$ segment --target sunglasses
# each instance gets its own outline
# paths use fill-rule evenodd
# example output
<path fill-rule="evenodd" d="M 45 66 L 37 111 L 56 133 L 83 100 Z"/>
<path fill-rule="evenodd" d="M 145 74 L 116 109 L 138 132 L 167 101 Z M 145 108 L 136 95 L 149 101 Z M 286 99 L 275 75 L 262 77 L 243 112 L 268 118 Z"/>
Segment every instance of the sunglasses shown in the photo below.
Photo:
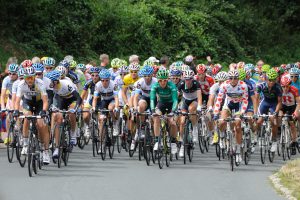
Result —
<path fill-rule="evenodd" d="M 142 77 L 147 77 L 148 78 L 152 76 L 150 75 L 145 75 Z"/>
<path fill-rule="evenodd" d="M 24 78 L 23 77 L 19 77 L 19 80 L 23 80 Z"/>
<path fill-rule="evenodd" d="M 51 82 L 55 85 L 59 83 L 59 82 L 60 81 L 56 80 Z"/>
<path fill-rule="evenodd" d="M 54 68 L 50 67 L 45 67 L 46 70 L 52 70 Z"/>
<path fill-rule="evenodd" d="M 160 79 L 162 80 L 158 80 L 158 82 L 167 82 L 169 80 L 165 79 Z"/>
<path fill-rule="evenodd" d="M 124 76 L 128 74 L 129 73 L 122 73 L 119 75 Z"/>
<path fill-rule="evenodd" d="M 36 76 L 42 76 L 44 74 L 42 73 L 36 73 Z"/>
<path fill-rule="evenodd" d="M 24 77 L 26 81 L 27 80 L 34 80 L 35 77 L 33 76 L 27 76 L 29 77 Z"/>
<path fill-rule="evenodd" d="M 236 77 L 229 77 L 229 80 L 238 80 L 240 78 Z"/>
<path fill-rule="evenodd" d="M 17 75 L 17 73 L 9 73 L 9 75 Z"/>
<path fill-rule="evenodd" d="M 100 81 L 104 82 L 108 82 L 110 80 L 107 79 L 103 79 Z"/>
<path fill-rule="evenodd" d="M 292 78 L 298 78 L 300 76 L 289 76 Z"/>
<path fill-rule="evenodd" d="M 175 80 L 181 79 L 178 77 L 173 77 L 170 79 Z"/>
<path fill-rule="evenodd" d="M 286 85 L 288 86 L 280 86 L 283 88 L 288 88 L 290 86 Z"/>
<path fill-rule="evenodd" d="M 137 71 L 130 71 L 130 73 L 135 73 L 135 74 L 139 72 Z"/>

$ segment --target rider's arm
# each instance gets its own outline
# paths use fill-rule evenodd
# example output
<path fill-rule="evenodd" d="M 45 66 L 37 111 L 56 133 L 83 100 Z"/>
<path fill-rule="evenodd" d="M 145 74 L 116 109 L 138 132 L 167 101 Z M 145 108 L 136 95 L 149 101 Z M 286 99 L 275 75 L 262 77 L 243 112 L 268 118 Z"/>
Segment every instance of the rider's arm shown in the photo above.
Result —
<path fill-rule="evenodd" d="M 242 86 L 242 88 L 244 88 L 242 96 L 242 103 L 240 113 L 243 114 L 246 112 L 248 105 L 248 87 L 246 83 L 243 83 Z"/>
<path fill-rule="evenodd" d="M 210 94 L 209 97 L 207 105 L 208 108 L 213 107 L 215 98 L 215 95 L 214 94 Z"/>
<path fill-rule="evenodd" d="M 138 103 L 139 93 L 135 93 L 133 99 L 133 104 L 135 109 L 137 109 L 138 105 Z"/>
<path fill-rule="evenodd" d="M 16 100 L 14 106 L 14 110 L 20 110 L 20 105 L 21 97 L 16 96 Z"/>
<path fill-rule="evenodd" d="M 226 92 L 226 86 L 223 84 L 222 84 L 219 91 L 217 98 L 217 100 L 214 107 L 214 114 L 219 114 L 219 113 L 221 106 L 222 101 L 224 96 Z"/>
<path fill-rule="evenodd" d="M 176 111 L 177 109 L 178 104 L 178 100 L 177 87 L 176 88 L 175 84 L 172 84 L 175 86 L 171 88 L 172 95 L 171 93 L 172 97 L 172 101 L 173 103 L 172 108 L 172 112 Z"/>
<path fill-rule="evenodd" d="M 198 106 L 202 106 L 202 96 L 201 89 L 199 89 L 198 91 L 197 89 L 197 94 Z"/>
<path fill-rule="evenodd" d="M 82 99 L 85 100 L 87 98 L 88 94 L 87 90 L 83 89 L 81 96 Z"/>
<path fill-rule="evenodd" d="M 251 96 L 252 103 L 253 101 L 253 106 L 254 114 L 257 114 L 258 106 L 256 98 L 256 94 L 254 95 Z"/>
<path fill-rule="evenodd" d="M 126 93 L 127 93 L 128 87 L 127 86 L 123 86 L 121 90 L 122 98 L 124 102 L 125 105 L 129 105 L 129 104 Z"/>
<path fill-rule="evenodd" d="M 43 110 L 46 111 L 48 110 L 48 105 L 49 107 L 48 100 L 48 96 L 46 95 L 41 95 L 41 98 L 43 102 Z"/>
<path fill-rule="evenodd" d="M 150 95 L 150 106 L 151 110 L 155 109 L 155 105 L 156 95 L 156 90 L 157 88 L 155 83 L 151 88 Z"/>
<path fill-rule="evenodd" d="M 278 95 L 277 100 L 278 101 L 275 112 L 277 112 L 277 113 L 281 110 L 282 104 L 282 98 L 283 97 L 279 96 Z"/>
<path fill-rule="evenodd" d="M 77 98 L 76 99 L 76 104 L 75 108 L 79 108 L 79 107 L 82 103 L 82 99 L 77 91 L 74 90 L 72 93 L 73 97 Z"/>
<path fill-rule="evenodd" d="M 5 101 L 6 89 L 3 89 L 2 87 L 1 92 L 1 109 L 4 109 L 5 107 Z"/>

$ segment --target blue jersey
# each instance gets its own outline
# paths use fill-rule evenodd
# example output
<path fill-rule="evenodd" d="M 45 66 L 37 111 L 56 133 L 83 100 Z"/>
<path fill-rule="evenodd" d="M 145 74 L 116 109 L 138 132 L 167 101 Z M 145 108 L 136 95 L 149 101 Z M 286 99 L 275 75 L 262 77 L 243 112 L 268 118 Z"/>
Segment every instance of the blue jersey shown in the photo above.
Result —
<path fill-rule="evenodd" d="M 67 76 L 68 77 L 71 79 L 74 84 L 78 84 L 79 83 L 79 79 L 76 73 L 70 70 L 69 71 L 69 72 Z"/>
<path fill-rule="evenodd" d="M 90 105 L 92 105 L 93 97 L 95 89 L 95 85 L 97 85 L 92 81 L 94 80 L 90 79 L 84 84 L 83 89 L 84 90 L 88 91 L 89 88 L 90 90 L 90 99 L 88 101 Z"/>
<path fill-rule="evenodd" d="M 291 85 L 297 88 L 299 92 L 300 90 L 300 82 L 299 77 L 296 82 L 292 82 Z"/>
<path fill-rule="evenodd" d="M 257 93 L 261 94 L 262 96 L 263 101 L 274 102 L 272 103 L 277 103 L 277 97 L 281 97 L 282 95 L 282 91 L 281 86 L 277 83 L 276 82 L 270 90 L 269 90 L 268 86 L 266 82 L 264 82 L 259 84 L 258 84 L 256 88 Z"/>
<path fill-rule="evenodd" d="M 244 82 L 247 84 L 248 88 L 248 103 L 251 102 L 252 102 L 251 95 L 252 97 L 255 93 L 255 83 L 251 82 L 253 81 L 247 80 L 245 78 Z"/>

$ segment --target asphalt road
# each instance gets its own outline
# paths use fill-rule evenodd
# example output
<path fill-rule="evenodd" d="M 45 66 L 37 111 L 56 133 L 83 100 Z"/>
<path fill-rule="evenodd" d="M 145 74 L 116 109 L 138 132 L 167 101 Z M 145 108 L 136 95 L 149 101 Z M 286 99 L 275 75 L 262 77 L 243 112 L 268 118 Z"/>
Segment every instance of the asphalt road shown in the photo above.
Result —
<path fill-rule="evenodd" d="M 194 154 L 193 162 L 184 165 L 182 160 L 173 161 L 169 168 L 158 169 L 158 164 L 147 166 L 145 161 L 138 161 L 136 153 L 133 158 L 129 158 L 128 154 L 124 151 L 120 154 L 116 153 L 114 159 L 109 159 L 102 161 L 100 157 L 93 158 L 91 144 L 83 150 L 76 148 L 70 156 L 69 165 L 59 169 L 52 163 L 39 172 L 36 176 L 29 178 L 28 174 L 27 167 L 21 168 L 16 160 L 12 163 L 8 163 L 6 155 L 6 149 L 0 149 L 0 175 L 1 179 L 0 190 L 0 200 L 61 200 L 85 200 L 96 199 L 115 200 L 119 199 L 126 200 L 133 200 L 137 199 L 150 200 L 204 199 L 213 200 L 258 199 L 271 200 L 282 199 L 273 189 L 269 180 L 268 176 L 281 167 L 284 163 L 280 158 L 276 157 L 274 163 L 261 164 L 257 152 L 253 155 L 248 167 L 243 164 L 231 172 L 229 166 L 229 160 L 218 161 L 213 149 L 211 148 L 209 153 L 201 154 L 198 148 Z"/>

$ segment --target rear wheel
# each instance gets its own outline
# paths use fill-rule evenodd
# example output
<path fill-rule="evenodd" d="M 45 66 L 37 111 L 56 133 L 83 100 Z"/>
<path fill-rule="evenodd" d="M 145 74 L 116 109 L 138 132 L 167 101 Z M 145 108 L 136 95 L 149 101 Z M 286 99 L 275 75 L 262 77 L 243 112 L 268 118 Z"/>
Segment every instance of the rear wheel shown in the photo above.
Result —
<path fill-rule="evenodd" d="M 264 164 L 265 162 L 266 155 L 267 151 L 266 143 L 264 135 L 265 133 L 266 135 L 265 131 L 265 127 L 263 126 L 260 132 L 259 141 L 260 155 L 261 159 L 261 163 Z"/>
<path fill-rule="evenodd" d="M 77 140 L 78 140 L 78 147 L 81 149 L 83 149 L 85 145 L 85 139 L 83 127 L 82 127 L 78 129 L 79 133 L 79 136 Z"/>
<path fill-rule="evenodd" d="M 102 160 L 105 160 L 106 156 L 107 146 L 107 130 L 108 132 L 107 127 L 106 125 L 103 125 L 102 131 L 102 135 L 100 137 L 100 142 L 101 156 Z"/>
<path fill-rule="evenodd" d="M 7 153 L 8 161 L 11 163 L 13 160 L 14 151 L 16 144 L 16 142 L 14 136 L 14 127 L 12 126 L 10 126 L 7 138 L 7 143 L 6 145 L 7 149 Z"/>
<path fill-rule="evenodd" d="M 22 155 L 21 153 L 23 146 L 23 137 L 21 132 L 18 132 L 17 136 L 16 151 L 17 156 L 19 163 L 21 167 L 24 167 L 26 162 L 27 157 L 26 155 Z"/>
<path fill-rule="evenodd" d="M 204 147 L 204 142 L 202 134 L 202 124 L 201 123 L 203 122 L 199 121 L 198 124 L 198 137 L 200 152 L 203 153 L 204 153 L 205 145 Z"/>
<path fill-rule="evenodd" d="M 93 122 L 92 129 L 92 141 L 93 157 L 95 157 L 99 154 L 98 151 L 99 151 L 100 141 L 99 130 L 97 124 L 98 123 Z"/>
<path fill-rule="evenodd" d="M 157 151 L 157 157 L 160 170 L 161 169 L 163 168 L 164 164 L 164 156 L 163 151 L 161 146 L 159 144 L 159 147 Z"/>

